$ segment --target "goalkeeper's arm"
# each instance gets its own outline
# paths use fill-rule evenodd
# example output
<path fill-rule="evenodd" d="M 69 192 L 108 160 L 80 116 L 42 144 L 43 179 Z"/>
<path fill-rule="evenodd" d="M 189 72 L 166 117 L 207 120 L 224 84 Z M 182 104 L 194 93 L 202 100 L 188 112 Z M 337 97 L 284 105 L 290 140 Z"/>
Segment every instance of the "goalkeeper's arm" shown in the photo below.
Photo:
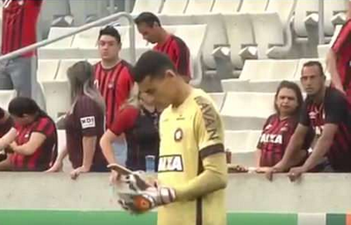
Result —
<path fill-rule="evenodd" d="M 225 188 L 227 184 L 227 169 L 226 158 L 224 152 L 214 154 L 210 155 L 202 159 L 203 172 L 193 179 L 186 183 L 177 187 L 173 187 L 175 191 L 176 201 L 190 201 L 205 195 L 216 191 Z"/>

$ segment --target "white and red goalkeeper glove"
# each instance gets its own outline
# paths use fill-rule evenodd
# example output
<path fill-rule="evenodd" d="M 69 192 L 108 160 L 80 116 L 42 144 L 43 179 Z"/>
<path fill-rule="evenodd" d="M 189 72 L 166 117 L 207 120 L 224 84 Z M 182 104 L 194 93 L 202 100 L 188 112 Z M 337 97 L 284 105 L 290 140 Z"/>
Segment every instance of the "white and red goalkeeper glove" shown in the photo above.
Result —
<path fill-rule="evenodd" d="M 122 208 L 133 213 L 137 214 L 146 212 L 161 205 L 165 205 L 170 203 L 174 201 L 176 197 L 174 189 L 166 187 L 157 187 L 149 185 L 147 183 L 140 175 L 136 173 L 132 173 L 132 174 L 122 177 L 115 187 L 115 191 L 118 196 L 119 200 L 118 201 Z"/>

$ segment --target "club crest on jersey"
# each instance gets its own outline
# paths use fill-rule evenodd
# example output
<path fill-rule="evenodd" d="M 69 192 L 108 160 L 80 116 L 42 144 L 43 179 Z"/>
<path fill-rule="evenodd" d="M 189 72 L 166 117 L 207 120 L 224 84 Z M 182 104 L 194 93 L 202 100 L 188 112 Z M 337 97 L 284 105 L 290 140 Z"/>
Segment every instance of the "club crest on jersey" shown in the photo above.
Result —
<path fill-rule="evenodd" d="M 181 141 L 183 138 L 183 133 L 182 129 L 178 128 L 178 130 L 177 128 L 174 134 L 174 140 L 177 142 Z"/>
<path fill-rule="evenodd" d="M 315 112 L 310 112 L 309 114 L 309 118 L 312 119 L 316 119 L 317 115 L 317 113 Z"/>
<path fill-rule="evenodd" d="M 286 132 L 288 129 L 288 127 L 286 126 L 283 127 L 279 130 L 282 132 Z"/>
<path fill-rule="evenodd" d="M 267 143 L 282 144 L 283 142 L 283 138 L 281 134 L 262 134 L 260 138 L 260 142 L 263 143 Z"/>
<path fill-rule="evenodd" d="M 168 155 L 164 156 L 160 156 L 159 161 L 158 168 L 158 172 L 182 172 L 183 170 L 183 165 L 182 156 L 180 155 Z"/>
<path fill-rule="evenodd" d="M 114 88 L 114 82 L 113 84 L 112 82 L 108 84 L 108 88 L 110 89 Z"/>
<path fill-rule="evenodd" d="M 268 124 L 265 128 L 265 130 L 266 130 L 270 129 L 273 125 L 272 124 Z"/>

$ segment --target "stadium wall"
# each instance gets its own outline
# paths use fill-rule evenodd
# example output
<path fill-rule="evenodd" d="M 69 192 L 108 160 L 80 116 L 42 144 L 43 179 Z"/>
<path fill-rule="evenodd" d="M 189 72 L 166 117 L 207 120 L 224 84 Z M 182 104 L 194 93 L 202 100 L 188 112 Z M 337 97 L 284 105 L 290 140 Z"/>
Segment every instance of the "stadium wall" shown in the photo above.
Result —
<path fill-rule="evenodd" d="M 58 173 L 59 174 L 24 173 L 0 173 L 0 225 L 33 224 L 37 225 L 44 224 L 67 224 L 124 224 L 132 225 L 137 224 L 155 224 L 157 214 L 151 213 L 138 217 L 122 212 L 113 196 L 111 188 L 108 183 L 108 174 L 89 174 L 83 175 L 76 181 L 71 180 L 68 174 Z M 351 225 L 351 217 L 347 215 L 351 208 L 351 194 L 350 190 L 351 174 L 307 174 L 298 183 L 291 183 L 285 174 L 275 176 L 274 182 L 267 181 L 263 175 L 251 174 L 235 174 L 230 176 L 227 192 L 228 224 L 243 224 L 248 225 L 267 224 L 301 225 L 306 224 L 331 225 Z"/>

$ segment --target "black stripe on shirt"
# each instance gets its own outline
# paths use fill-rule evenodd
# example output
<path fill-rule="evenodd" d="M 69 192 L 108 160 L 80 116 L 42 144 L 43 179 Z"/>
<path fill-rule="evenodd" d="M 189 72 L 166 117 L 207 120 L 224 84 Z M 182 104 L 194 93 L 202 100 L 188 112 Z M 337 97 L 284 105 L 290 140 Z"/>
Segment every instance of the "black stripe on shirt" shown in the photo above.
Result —
<path fill-rule="evenodd" d="M 218 153 L 224 153 L 224 146 L 221 142 L 220 144 L 216 144 L 209 146 L 206 147 L 200 150 L 200 160 L 202 160 L 207 157 Z"/>

